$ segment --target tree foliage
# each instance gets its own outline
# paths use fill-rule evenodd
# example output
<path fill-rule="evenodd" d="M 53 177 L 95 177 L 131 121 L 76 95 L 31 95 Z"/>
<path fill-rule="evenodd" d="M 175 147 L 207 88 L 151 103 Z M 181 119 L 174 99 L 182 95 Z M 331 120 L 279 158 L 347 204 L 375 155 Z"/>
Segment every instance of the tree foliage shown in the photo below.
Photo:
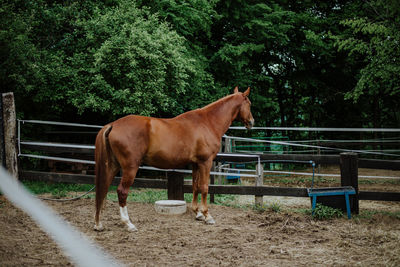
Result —
<path fill-rule="evenodd" d="M 168 117 L 202 106 L 230 92 L 234 86 L 252 87 L 253 114 L 258 125 L 352 127 L 370 126 L 381 127 L 399 127 L 400 61 L 400 10 L 398 1 L 369 0 L 303 1 L 276 1 L 160 0 L 155 1 L 127 0 L 90 1 L 1 0 L 0 16 L 0 43 L 1 55 L 0 84 L 3 91 L 15 91 L 19 116 L 25 118 L 66 120 L 71 115 L 84 122 L 92 120 L 103 123 L 129 113 Z"/>
<path fill-rule="evenodd" d="M 167 23 L 161 21 L 157 14 L 152 14 L 146 9 L 139 9 L 130 1 L 122 1 L 110 7 L 89 6 L 86 13 L 79 10 L 78 2 L 68 5 L 39 3 L 35 1 L 24 6 L 26 13 L 20 16 L 21 34 L 13 33 L 8 47 L 14 55 L 6 64 L 15 66 L 11 73 L 2 75 L 16 93 L 22 97 L 27 96 L 36 103 L 49 103 L 49 111 L 54 111 L 60 115 L 66 106 L 75 108 L 77 113 L 81 114 L 86 111 L 108 114 L 115 117 L 132 113 L 144 115 L 176 115 L 191 107 L 191 103 L 181 102 L 180 99 L 186 95 L 192 86 L 212 86 L 212 81 L 207 83 L 205 72 L 192 56 L 185 45 L 185 40 L 169 27 Z M 29 30 L 28 24 L 38 24 Z M 27 14 L 34 13 L 33 19 Z M 10 7 L 17 9 L 16 5 Z M 26 58 L 20 58 L 21 54 Z"/>
<path fill-rule="evenodd" d="M 344 95 L 345 99 L 351 100 L 355 103 L 371 102 L 370 109 L 372 112 L 372 116 L 368 116 L 371 122 L 374 127 L 381 127 L 385 124 L 384 119 L 394 122 L 393 126 L 398 126 L 398 109 L 400 90 L 400 22 L 400 4 L 396 1 L 387 1 L 376 0 L 363 2 L 363 7 L 368 11 L 357 17 L 343 19 L 339 22 L 347 29 L 344 33 L 332 36 L 339 51 L 346 51 L 351 59 L 350 64 L 358 64 L 361 66 L 357 70 L 357 80 L 355 86 Z"/>

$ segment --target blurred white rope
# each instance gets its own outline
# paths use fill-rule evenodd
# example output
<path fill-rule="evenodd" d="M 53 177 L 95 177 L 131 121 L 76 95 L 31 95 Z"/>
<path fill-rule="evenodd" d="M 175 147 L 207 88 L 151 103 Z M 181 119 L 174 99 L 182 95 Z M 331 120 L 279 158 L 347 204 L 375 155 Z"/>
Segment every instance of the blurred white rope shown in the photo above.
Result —
<path fill-rule="evenodd" d="M 100 249 L 98 248 L 79 232 L 63 220 L 50 209 L 50 208 L 28 192 L 21 183 L 10 176 L 3 167 L 0 167 L 0 189 L 5 196 L 15 205 L 27 214 L 46 232 L 50 235 L 76 266 L 105 266 L 123 266 L 117 262 L 110 256 Z"/>

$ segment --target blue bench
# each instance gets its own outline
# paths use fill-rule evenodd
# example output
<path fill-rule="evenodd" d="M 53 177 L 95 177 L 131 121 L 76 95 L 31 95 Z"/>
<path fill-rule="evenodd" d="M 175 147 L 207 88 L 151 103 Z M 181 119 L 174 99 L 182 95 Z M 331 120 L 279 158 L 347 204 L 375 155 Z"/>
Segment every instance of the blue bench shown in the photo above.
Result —
<path fill-rule="evenodd" d="M 238 180 L 238 181 L 241 185 L 241 181 L 240 170 L 235 170 L 237 171 L 232 171 L 232 173 L 238 173 L 238 176 L 234 175 L 236 176 L 227 176 L 226 179 L 229 180 Z M 243 168 L 243 169 L 245 168 L 245 164 L 237 164 L 235 165 L 234 163 L 233 167 L 238 168 Z"/>
<path fill-rule="evenodd" d="M 351 219 L 351 217 L 350 200 L 349 195 L 354 195 L 356 194 L 356 190 L 351 186 L 334 187 L 322 188 L 314 188 L 315 166 L 315 162 L 310 162 L 312 163 L 313 171 L 312 181 L 311 188 L 307 188 L 308 195 L 312 198 L 312 215 L 314 215 L 314 212 L 316 207 L 317 197 L 341 196 L 342 195 L 344 196 L 345 200 L 347 215 L 348 219 Z"/>
<path fill-rule="evenodd" d="M 347 215 L 348 219 L 351 219 L 351 215 L 350 204 L 349 195 L 355 195 L 356 193 L 355 189 L 353 187 L 349 186 L 345 186 L 344 187 L 340 187 L 318 188 L 308 188 L 307 190 L 308 194 L 312 199 L 312 215 L 314 215 L 314 211 L 316 206 L 317 197 L 320 196 L 338 196 L 343 195 L 345 198 Z"/>

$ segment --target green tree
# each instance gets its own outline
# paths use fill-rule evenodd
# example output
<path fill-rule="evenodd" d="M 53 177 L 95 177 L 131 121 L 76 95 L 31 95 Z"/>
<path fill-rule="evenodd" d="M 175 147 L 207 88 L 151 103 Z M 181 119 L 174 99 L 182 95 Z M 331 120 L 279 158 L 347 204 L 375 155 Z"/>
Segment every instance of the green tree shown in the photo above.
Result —
<path fill-rule="evenodd" d="M 146 115 L 165 113 L 177 114 L 183 110 L 183 106 L 179 102 L 180 97 L 184 94 L 189 84 L 190 73 L 194 72 L 193 60 L 188 55 L 183 43 L 183 39 L 169 29 L 167 24 L 158 22 L 157 17 L 135 7 L 128 1 L 123 1 L 118 7 L 108 10 L 103 15 L 99 9 L 95 13 L 93 19 L 79 22 L 86 37 L 83 41 L 86 49 L 75 54 L 71 59 L 71 69 L 76 71 L 73 82 L 75 86 L 69 93 L 73 98 L 72 103 L 82 111 L 87 108 L 96 111 L 110 111 L 115 115 L 120 115 L 132 113 Z M 77 95 L 85 84 L 87 89 L 85 95 Z"/>
<path fill-rule="evenodd" d="M 325 106 L 329 103 L 337 101 L 336 93 L 332 93 L 337 85 L 337 80 L 348 80 L 347 74 L 340 69 L 343 64 L 343 57 L 336 50 L 333 45 L 333 41 L 328 37 L 328 29 L 341 19 L 343 5 L 337 3 L 308 1 L 301 2 L 291 1 L 274 1 L 266 3 L 265 1 L 236 1 L 220 2 L 216 8 L 221 18 L 215 25 L 213 30 L 212 47 L 216 48 L 211 64 L 216 81 L 227 87 L 231 82 L 253 86 L 253 98 L 255 113 L 259 123 L 264 125 L 299 126 L 305 125 L 314 126 L 321 123 L 320 120 L 327 121 L 327 112 Z"/>
<path fill-rule="evenodd" d="M 355 103 L 364 104 L 366 112 L 371 111 L 372 116 L 367 116 L 373 127 L 399 127 L 400 123 L 400 113 L 397 108 L 400 103 L 400 45 L 400 5 L 398 1 L 387 1 L 376 0 L 363 2 L 363 13 L 356 17 L 342 20 L 341 23 L 347 30 L 342 34 L 334 36 L 338 50 L 348 52 L 350 64 L 357 68 L 357 82 L 353 88 L 345 94 L 345 98 L 351 100 Z"/>
<path fill-rule="evenodd" d="M 212 25 L 219 16 L 216 12 L 215 7 L 218 0 L 166 0 L 146 1 L 138 0 L 137 2 L 139 7 L 147 9 L 153 14 L 157 15 L 161 21 L 167 22 L 173 30 L 174 30 L 185 40 L 184 44 L 193 61 L 196 71 L 192 73 L 191 80 L 192 81 L 191 88 L 182 97 L 181 102 L 189 104 L 186 110 L 200 107 L 225 95 L 230 91 L 214 85 L 214 78 L 210 72 L 210 61 L 209 63 L 210 54 L 209 50 Z M 230 87 L 232 90 L 233 83 Z"/>
<path fill-rule="evenodd" d="M 97 113 L 104 116 L 108 120 L 132 113 L 144 115 L 167 116 L 176 115 L 198 104 L 195 98 L 189 98 L 196 93 L 192 88 L 200 87 L 199 94 L 206 85 L 213 85 L 211 76 L 207 74 L 188 48 L 185 39 L 172 30 L 168 24 L 160 20 L 157 14 L 151 14 L 148 9 L 138 9 L 133 1 L 122 0 L 113 2 L 108 5 L 101 5 L 96 2 L 86 2 L 82 7 L 79 1 L 48 4 L 44 1 L 11 2 L 3 6 L 2 12 L 8 17 L 2 20 L 5 29 L 1 33 L 1 41 L 4 45 L 4 72 L 1 78 L 2 87 L 15 92 L 19 103 L 28 103 L 33 101 L 38 110 L 28 115 L 43 117 L 50 113 L 49 117 L 59 117 L 63 114 L 92 114 Z M 21 110 L 28 111 L 30 107 L 25 107 Z"/>

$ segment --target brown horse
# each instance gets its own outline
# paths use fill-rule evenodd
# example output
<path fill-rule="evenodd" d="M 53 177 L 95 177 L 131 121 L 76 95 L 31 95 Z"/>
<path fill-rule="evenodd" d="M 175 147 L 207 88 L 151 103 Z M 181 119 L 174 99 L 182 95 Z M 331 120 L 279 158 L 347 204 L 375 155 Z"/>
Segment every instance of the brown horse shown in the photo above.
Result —
<path fill-rule="evenodd" d="M 253 126 L 254 120 L 250 110 L 251 103 L 248 98 L 250 87 L 244 93 L 240 93 L 236 87 L 233 94 L 227 96 L 202 108 L 187 112 L 170 119 L 162 119 L 131 115 L 121 118 L 103 127 L 97 135 L 95 147 L 96 175 L 95 181 L 96 187 L 96 199 L 95 230 L 102 230 L 103 228 L 100 222 L 100 212 L 109 187 L 115 175 L 122 169 L 122 178 L 117 190 L 120 208 L 121 219 L 128 227 L 128 231 L 137 231 L 136 227 L 130 221 L 127 210 L 126 203 L 128 191 L 134 180 L 140 165 L 144 164 L 160 168 L 178 168 L 192 164 L 193 192 L 192 210 L 196 213 L 196 220 L 203 220 L 208 224 L 215 224 L 214 218 L 208 213 L 207 200 L 209 177 L 213 161 L 220 147 L 222 137 L 235 119 L 242 121 L 249 130 Z M 201 208 L 199 209 L 197 201 L 199 192 L 201 195 Z"/>

